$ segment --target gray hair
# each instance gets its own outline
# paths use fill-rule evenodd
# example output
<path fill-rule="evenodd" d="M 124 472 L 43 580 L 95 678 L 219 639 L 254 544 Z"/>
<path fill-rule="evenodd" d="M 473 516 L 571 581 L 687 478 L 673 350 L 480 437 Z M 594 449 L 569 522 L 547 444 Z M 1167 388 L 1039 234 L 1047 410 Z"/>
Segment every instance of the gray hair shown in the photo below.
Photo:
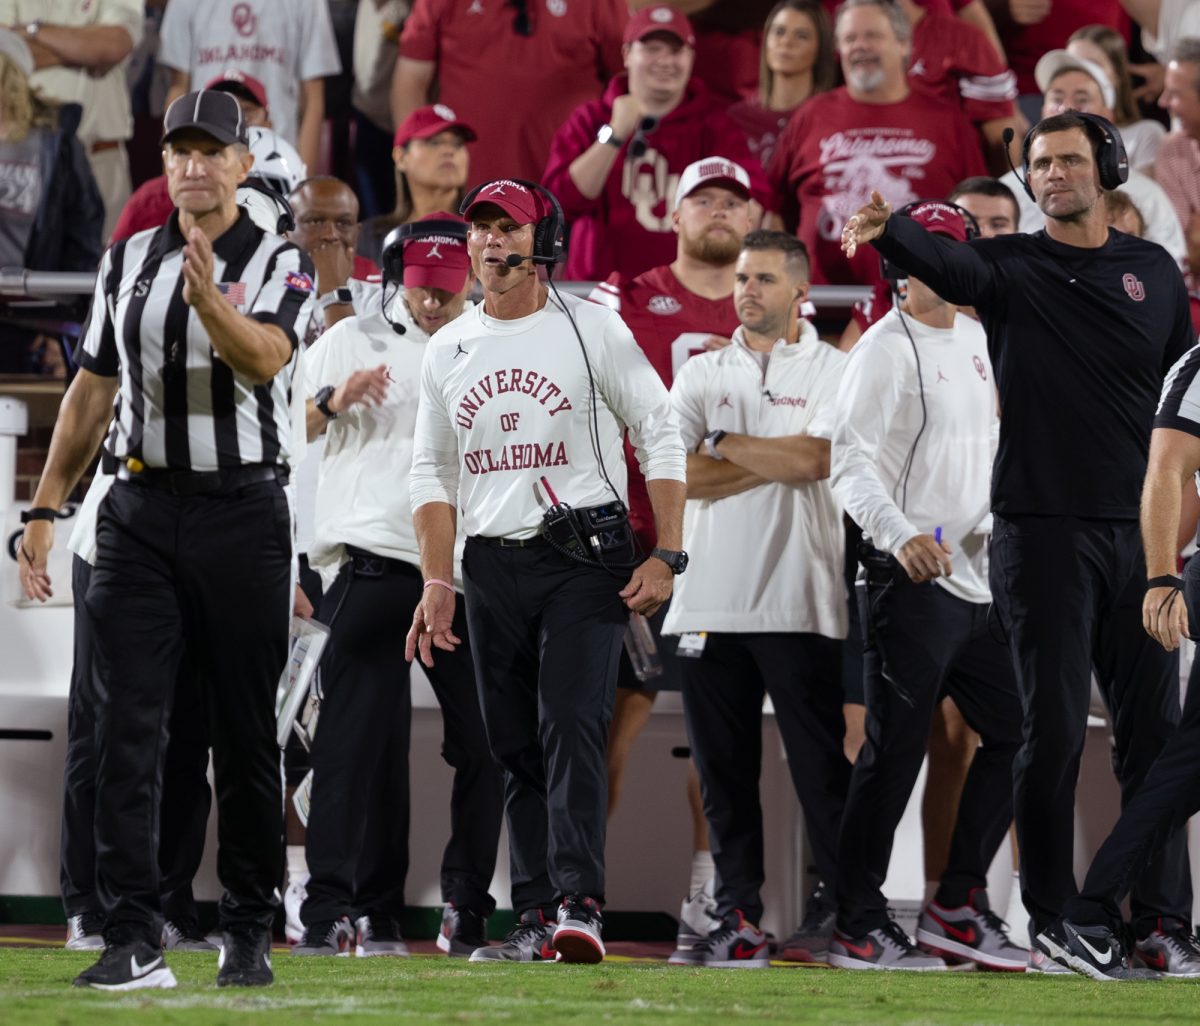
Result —
<path fill-rule="evenodd" d="M 911 41 L 912 29 L 910 22 L 900 5 L 892 0 L 843 0 L 836 10 L 834 21 L 836 37 L 836 27 L 840 22 L 842 15 L 847 11 L 855 8 L 868 7 L 874 7 L 883 11 L 890 21 L 897 39 L 901 42 L 906 44 Z"/>
<path fill-rule="evenodd" d="M 1200 38 L 1190 37 L 1185 37 L 1178 40 L 1172 47 L 1169 54 L 1169 62 L 1184 63 L 1200 66 Z M 1193 73 L 1193 89 L 1200 95 L 1200 72 Z"/>

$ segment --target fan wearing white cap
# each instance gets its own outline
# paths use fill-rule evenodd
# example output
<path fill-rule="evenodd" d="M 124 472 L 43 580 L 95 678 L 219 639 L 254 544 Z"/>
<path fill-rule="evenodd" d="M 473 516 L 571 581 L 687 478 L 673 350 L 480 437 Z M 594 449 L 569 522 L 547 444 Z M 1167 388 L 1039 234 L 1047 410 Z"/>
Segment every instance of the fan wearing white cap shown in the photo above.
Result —
<path fill-rule="evenodd" d="M 751 229 L 750 178 L 744 167 L 717 155 L 692 162 L 682 173 L 675 193 L 672 220 L 677 242 L 675 260 L 629 279 L 617 270 L 588 297 L 619 312 L 650 362 L 668 388 L 685 360 L 697 353 L 726 346 L 739 323 L 733 302 L 734 268 L 744 235 Z M 617 805 L 629 752 L 646 724 L 658 690 L 678 691 L 679 686 L 674 655 L 675 639 L 659 637 L 666 606 L 647 622 L 658 648 L 663 673 L 640 679 L 628 652 L 622 651 L 615 710 L 608 751 L 610 816 Z M 690 884 L 681 910 L 678 945 L 685 948 L 711 930 L 713 863 L 706 843 L 693 853 Z M 629 470 L 630 520 L 647 552 L 655 546 L 655 530 L 649 495 L 630 446 L 625 454 Z M 708 837 L 699 795 L 699 781 L 689 764 L 688 794 L 693 824 L 693 837 Z"/>
<path fill-rule="evenodd" d="M 1043 93 L 1042 117 L 1047 118 L 1068 111 L 1096 114 L 1112 122 L 1115 93 L 1111 82 L 1102 68 L 1092 61 L 1063 50 L 1052 50 L 1043 56 L 1036 66 L 1035 77 Z M 1186 246 L 1181 227 L 1168 196 L 1154 180 L 1130 167 L 1127 181 L 1119 187 L 1127 192 L 1146 220 L 1146 238 L 1161 245 L 1182 265 L 1186 257 Z M 1011 171 L 999 179 L 1012 190 L 1021 208 L 1020 231 L 1032 234 L 1045 226 L 1046 217 L 1024 188 L 1016 171 Z"/>

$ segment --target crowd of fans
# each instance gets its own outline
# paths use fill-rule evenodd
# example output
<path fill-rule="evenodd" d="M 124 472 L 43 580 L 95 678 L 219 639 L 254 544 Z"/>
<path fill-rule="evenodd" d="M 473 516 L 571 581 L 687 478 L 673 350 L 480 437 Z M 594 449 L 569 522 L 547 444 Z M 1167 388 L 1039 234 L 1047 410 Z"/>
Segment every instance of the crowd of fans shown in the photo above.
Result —
<path fill-rule="evenodd" d="M 104 245 L 165 222 L 173 207 L 163 177 L 135 180 L 135 92 L 169 101 L 201 87 L 230 93 L 259 134 L 251 147 L 259 174 L 290 198 L 290 219 L 277 227 L 314 259 L 321 304 L 306 342 L 351 313 L 378 275 L 387 235 L 396 228 L 457 210 L 468 188 L 497 179 L 542 183 L 560 199 L 569 229 L 564 279 L 607 283 L 592 297 L 616 306 L 632 327 L 639 302 L 656 318 L 680 312 L 669 282 L 638 300 L 648 274 L 669 266 L 691 300 L 726 300 L 741 240 L 754 228 L 782 230 L 804 242 L 812 284 L 869 286 L 873 293 L 846 317 L 822 320 L 826 341 L 847 349 L 891 307 L 876 251 L 865 246 L 848 258 L 842 248 L 843 224 L 878 192 L 896 209 L 923 199 L 950 199 L 974 215 L 983 236 L 1037 231 L 1045 220 L 1024 184 L 1022 141 L 1031 122 L 1067 111 L 1103 115 L 1119 127 L 1129 157 L 1129 180 L 1105 198 L 1112 226 L 1162 245 L 1183 270 L 1200 321 L 1200 141 L 1200 0 L 784 0 L 780 2 L 604 0 L 193 0 L 100 0 L 83 6 L 50 0 L 0 0 L 0 103 L 0 266 L 69 271 L 93 270 Z M 697 186 L 684 173 L 708 160 L 732 162 L 747 203 L 735 243 L 720 244 L 678 207 Z M 0 371 L 61 365 L 44 357 L 48 341 L 10 332 L 0 351 Z M 737 323 L 731 310 L 678 351 L 665 339 L 671 372 L 693 351 L 723 348 Z M 959 753 L 979 744 L 948 699 L 937 711 L 934 734 L 956 735 Z M 862 717 L 846 712 L 847 755 L 861 742 Z M 935 814 L 926 826 L 931 836 L 950 835 Z M 926 866 L 932 881 L 946 866 Z"/>

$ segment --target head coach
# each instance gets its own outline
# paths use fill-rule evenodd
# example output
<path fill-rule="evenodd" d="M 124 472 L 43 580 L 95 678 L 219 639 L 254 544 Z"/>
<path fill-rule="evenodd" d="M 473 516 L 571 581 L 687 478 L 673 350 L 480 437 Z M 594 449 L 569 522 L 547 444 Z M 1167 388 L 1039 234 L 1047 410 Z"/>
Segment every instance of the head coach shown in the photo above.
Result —
<path fill-rule="evenodd" d="M 1164 248 L 1107 227 L 1103 194 L 1123 182 L 1128 165 L 1118 132 L 1097 115 L 1068 112 L 1039 121 L 1024 141 L 1025 187 L 1048 219 L 1043 231 L 961 243 L 928 233 L 909 218 L 895 217 L 879 195 L 847 221 L 842 242 L 848 253 L 870 240 L 883 255 L 952 302 L 974 305 L 984 323 L 1001 402 L 999 446 L 993 472 L 990 586 L 1001 623 L 1009 637 L 1024 708 L 1024 744 L 1015 761 L 1015 812 L 1022 857 L 1022 893 L 1035 939 L 1077 891 L 1072 869 L 1074 791 L 1085 732 L 1090 670 L 1094 669 L 1112 718 L 1116 747 L 1114 763 L 1125 802 L 1133 795 L 1179 718 L 1177 661 L 1142 631 L 1141 612 L 1147 569 L 1138 532 L 1139 498 L 1160 384 L 1168 369 L 1194 342 L 1182 276 Z M 1130 901 L 1139 947 L 1158 948 L 1163 931 L 1191 922 L 1184 839 L 1177 831 L 1142 875 Z"/>
<path fill-rule="evenodd" d="M 174 210 L 166 224 L 113 245 L 102 260 L 90 313 L 81 338 L 78 374 L 67 391 L 21 545 L 20 572 L 27 595 L 44 599 L 51 591 L 45 561 L 53 542 L 53 515 L 82 475 L 111 421 L 103 451 L 118 477 L 98 511 L 96 564 L 85 602 L 94 624 L 99 674 L 105 689 L 97 722 L 96 869 L 107 951 L 74 982 L 107 989 L 175 986 L 174 976 L 162 959 L 157 834 L 166 736 L 177 668 L 186 651 L 207 686 L 219 814 L 219 874 L 225 889 L 219 910 L 224 942 L 218 984 L 249 985 L 271 983 L 269 948 L 282 857 L 279 755 L 274 739 L 274 690 L 287 655 L 291 586 L 291 516 L 285 492 L 290 438 L 289 393 L 296 362 L 296 327 L 304 323 L 312 290 L 312 263 L 294 245 L 258 229 L 236 203 L 236 189 L 252 166 L 240 105 L 227 93 L 199 90 L 173 102 L 164 119 L 163 159 Z"/>
<path fill-rule="evenodd" d="M 410 490 L 425 587 L 407 639 L 406 655 L 432 665 L 432 646 L 448 652 L 460 641 L 451 628 L 456 600 L 452 580 L 456 511 L 461 507 L 467 539 L 462 564 L 468 629 L 489 746 L 504 770 L 516 929 L 488 958 L 598 962 L 605 955 L 601 935 L 607 802 L 607 745 L 621 645 L 630 609 L 650 616 L 671 594 L 673 575 L 687 567 L 681 544 L 686 458 L 665 387 L 618 314 L 602 306 L 549 291 L 536 274 L 538 263 L 552 268 L 561 255 L 562 212 L 552 193 L 530 182 L 505 179 L 489 182 L 465 198 L 462 211 L 469 224 L 468 251 L 483 290 L 483 303 L 444 327 L 432 338 L 423 363 Z M 622 447 L 626 427 L 646 480 L 660 547 L 641 560 L 625 512 L 626 475 Z"/>

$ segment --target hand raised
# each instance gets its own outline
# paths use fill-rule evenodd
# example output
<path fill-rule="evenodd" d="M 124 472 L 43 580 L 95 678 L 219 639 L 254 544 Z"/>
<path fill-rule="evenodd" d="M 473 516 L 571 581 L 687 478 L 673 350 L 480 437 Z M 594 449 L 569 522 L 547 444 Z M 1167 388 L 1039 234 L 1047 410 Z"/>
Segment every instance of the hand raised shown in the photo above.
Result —
<path fill-rule="evenodd" d="M 843 229 L 841 243 L 842 249 L 848 259 L 853 258 L 859 245 L 872 241 L 883 233 L 884 227 L 892 212 L 891 206 L 878 191 L 872 191 L 871 203 L 863 207 L 848 219 Z"/>

